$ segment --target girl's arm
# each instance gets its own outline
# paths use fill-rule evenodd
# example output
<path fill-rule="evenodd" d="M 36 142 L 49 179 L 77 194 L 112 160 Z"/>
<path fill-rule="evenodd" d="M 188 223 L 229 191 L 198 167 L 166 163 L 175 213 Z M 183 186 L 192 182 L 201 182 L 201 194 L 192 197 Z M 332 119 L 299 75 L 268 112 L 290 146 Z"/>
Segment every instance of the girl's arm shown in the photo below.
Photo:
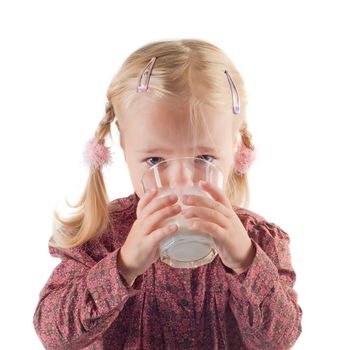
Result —
<path fill-rule="evenodd" d="M 39 301 L 34 314 L 33 321 L 35 329 L 45 348 L 50 349 L 80 349 L 87 346 L 97 340 L 109 327 L 119 314 L 128 298 L 138 293 L 139 289 L 128 285 L 118 270 L 117 259 L 120 247 L 97 262 L 86 264 L 73 257 L 65 259 L 56 266 L 45 286 L 40 293 Z"/>
<path fill-rule="evenodd" d="M 293 289 L 296 276 L 291 264 L 288 234 L 275 224 L 264 221 L 252 226 L 250 236 L 254 244 L 256 252 L 252 263 L 245 272 L 237 274 L 232 270 L 225 267 L 226 274 L 231 294 L 230 307 L 237 321 L 244 342 L 248 349 L 267 350 L 277 350 L 290 349 L 296 341 L 302 330 L 301 325 L 302 310 L 297 303 L 297 294 Z"/>

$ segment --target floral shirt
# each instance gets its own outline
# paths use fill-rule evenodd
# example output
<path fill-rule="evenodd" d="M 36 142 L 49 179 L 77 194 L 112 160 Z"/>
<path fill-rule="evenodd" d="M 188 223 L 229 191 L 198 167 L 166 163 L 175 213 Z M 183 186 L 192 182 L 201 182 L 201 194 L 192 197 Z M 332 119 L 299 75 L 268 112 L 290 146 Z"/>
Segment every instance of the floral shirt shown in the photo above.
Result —
<path fill-rule="evenodd" d="M 232 206 L 248 233 L 256 249 L 254 260 L 246 271 L 238 274 L 224 265 L 218 254 L 211 263 L 192 269 L 173 268 L 158 260 L 143 274 L 137 277 L 133 285 L 128 286 L 117 268 L 117 255 L 136 219 L 136 209 L 139 198 L 135 192 L 130 196 L 113 200 L 109 204 L 109 225 L 100 238 L 85 243 L 78 247 L 64 249 L 49 247 L 50 255 L 61 259 L 41 291 L 33 319 L 33 324 L 37 334 L 46 349 L 87 349 L 92 350 L 147 349 L 260 349 L 290 349 L 296 341 L 302 330 L 301 325 L 302 310 L 297 302 L 297 294 L 293 289 L 296 276 L 291 264 L 288 234 L 275 224 L 268 222 L 261 216 L 244 208 Z"/>

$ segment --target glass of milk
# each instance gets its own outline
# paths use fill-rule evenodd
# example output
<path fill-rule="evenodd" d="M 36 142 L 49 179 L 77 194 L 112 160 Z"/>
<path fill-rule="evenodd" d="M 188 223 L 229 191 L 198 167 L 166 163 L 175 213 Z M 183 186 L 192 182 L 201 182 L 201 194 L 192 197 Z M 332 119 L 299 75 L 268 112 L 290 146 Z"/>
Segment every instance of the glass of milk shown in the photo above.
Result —
<path fill-rule="evenodd" d="M 178 204 L 183 208 L 188 206 L 182 203 L 182 196 L 185 194 L 191 194 L 205 196 L 212 198 L 208 193 L 199 187 L 199 181 L 203 180 L 223 189 L 223 173 L 216 165 L 202 158 L 186 157 L 169 159 L 159 162 L 148 169 L 143 175 L 141 179 L 142 188 L 144 192 L 154 187 L 158 187 L 158 192 L 157 197 L 162 197 L 174 193 L 178 196 Z M 184 218 L 181 212 L 175 216 L 168 218 L 162 222 L 162 227 L 175 222 L 179 227 L 176 233 L 169 238 L 164 239 L 160 244 L 160 260 L 175 268 L 194 268 L 211 262 L 217 254 L 214 242 L 210 235 L 203 233 L 198 233 L 188 230 L 187 225 L 188 220 L 197 220 L 200 218 Z"/>

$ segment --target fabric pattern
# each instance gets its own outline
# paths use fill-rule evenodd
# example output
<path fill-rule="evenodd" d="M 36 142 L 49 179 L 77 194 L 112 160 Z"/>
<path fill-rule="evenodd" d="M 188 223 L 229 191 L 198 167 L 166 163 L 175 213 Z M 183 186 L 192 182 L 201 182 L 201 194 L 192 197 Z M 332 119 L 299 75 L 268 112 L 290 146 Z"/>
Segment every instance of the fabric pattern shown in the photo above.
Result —
<path fill-rule="evenodd" d="M 290 237 L 280 227 L 257 214 L 244 208 L 233 207 L 248 233 L 256 249 L 255 259 L 247 270 L 238 274 L 224 265 L 218 255 L 211 263 L 194 269 L 175 269 L 158 260 L 144 274 L 137 277 L 130 288 L 119 273 L 116 261 L 120 248 L 123 244 L 136 217 L 136 209 L 139 198 L 134 191 L 130 196 L 113 200 L 109 204 L 109 225 L 99 239 L 87 242 L 79 247 L 64 249 L 49 247 L 50 255 L 61 259 L 41 291 L 33 318 L 33 323 L 36 333 L 46 349 L 85 349 L 89 350 L 144 349 L 212 349 L 249 349 L 270 350 L 290 349 L 296 341 L 302 330 L 301 324 L 302 310 L 297 301 L 297 294 L 293 288 L 296 278 L 291 262 L 289 247 Z"/>

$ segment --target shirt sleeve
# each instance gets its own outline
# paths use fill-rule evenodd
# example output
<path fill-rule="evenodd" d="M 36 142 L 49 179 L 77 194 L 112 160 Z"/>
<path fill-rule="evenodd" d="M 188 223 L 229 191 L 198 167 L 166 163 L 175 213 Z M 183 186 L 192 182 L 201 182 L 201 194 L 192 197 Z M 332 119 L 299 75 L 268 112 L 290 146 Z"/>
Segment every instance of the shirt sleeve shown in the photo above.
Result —
<path fill-rule="evenodd" d="M 275 224 L 264 221 L 249 228 L 248 232 L 256 250 L 253 262 L 246 271 L 238 274 L 225 266 L 225 272 L 231 293 L 230 300 L 230 308 L 236 319 L 244 342 L 248 349 L 271 350 L 277 350 L 290 349 L 296 341 L 302 330 L 301 325 L 302 310 L 297 303 L 297 293 L 292 289 L 296 279 L 296 275 L 292 267 L 289 246 L 290 239 L 287 233 Z"/>
<path fill-rule="evenodd" d="M 142 276 L 138 276 L 133 285 L 129 287 L 117 269 L 117 257 L 120 247 L 91 266 L 73 257 L 65 259 L 57 265 L 40 293 L 39 300 L 33 318 L 34 327 L 42 343 L 46 349 L 80 349 L 92 343 L 108 329 L 111 324 L 117 317 L 127 300 L 139 292 Z"/>

